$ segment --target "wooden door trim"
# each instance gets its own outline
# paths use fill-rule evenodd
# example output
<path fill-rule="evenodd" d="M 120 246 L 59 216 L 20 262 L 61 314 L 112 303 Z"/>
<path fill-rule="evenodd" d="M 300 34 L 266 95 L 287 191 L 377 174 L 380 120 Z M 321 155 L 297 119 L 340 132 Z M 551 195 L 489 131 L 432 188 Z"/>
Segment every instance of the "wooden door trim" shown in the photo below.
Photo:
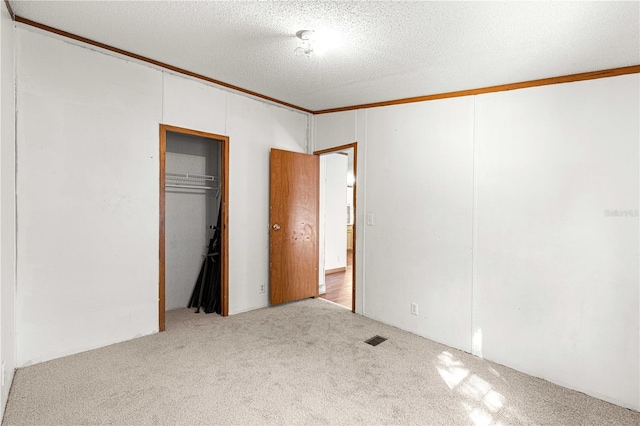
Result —
<path fill-rule="evenodd" d="M 159 296 L 158 300 L 159 306 L 159 332 L 165 331 L 165 300 L 166 296 L 165 289 L 165 210 L 166 201 L 165 203 L 166 163 L 166 130 L 161 123 L 160 128 L 159 159 L 160 163 L 159 180 L 159 265 Z"/>
<path fill-rule="evenodd" d="M 321 156 L 319 155 L 334 153 L 348 149 L 353 148 L 354 159 L 353 170 L 354 175 L 353 192 L 353 206 L 354 218 L 353 229 L 352 268 L 352 312 L 355 313 L 356 309 L 356 284 L 357 246 L 357 181 L 357 142 L 347 144 L 312 152 L 315 155 Z"/>
<path fill-rule="evenodd" d="M 166 299 L 165 284 L 165 275 L 166 271 L 165 262 L 165 244 L 166 190 L 165 185 L 166 163 L 166 137 L 168 132 L 187 134 L 222 142 L 221 157 L 222 168 L 220 185 L 221 191 L 221 235 L 222 239 L 221 262 L 221 316 L 228 316 L 228 221 L 229 207 L 228 203 L 229 193 L 229 137 L 160 123 L 159 159 L 160 163 L 159 184 L 160 191 L 159 198 L 159 294 L 159 331 L 165 331 L 165 303 Z"/>

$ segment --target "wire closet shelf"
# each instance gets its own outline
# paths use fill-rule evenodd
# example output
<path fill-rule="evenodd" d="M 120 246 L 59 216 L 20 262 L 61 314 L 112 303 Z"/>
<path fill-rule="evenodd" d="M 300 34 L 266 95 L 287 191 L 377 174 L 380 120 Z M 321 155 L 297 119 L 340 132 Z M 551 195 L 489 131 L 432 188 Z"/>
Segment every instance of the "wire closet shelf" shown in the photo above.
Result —
<path fill-rule="evenodd" d="M 166 172 L 165 177 L 165 186 L 167 187 L 193 189 L 212 190 L 214 189 L 219 190 L 219 178 L 214 176 L 199 174 L 186 173 Z"/>

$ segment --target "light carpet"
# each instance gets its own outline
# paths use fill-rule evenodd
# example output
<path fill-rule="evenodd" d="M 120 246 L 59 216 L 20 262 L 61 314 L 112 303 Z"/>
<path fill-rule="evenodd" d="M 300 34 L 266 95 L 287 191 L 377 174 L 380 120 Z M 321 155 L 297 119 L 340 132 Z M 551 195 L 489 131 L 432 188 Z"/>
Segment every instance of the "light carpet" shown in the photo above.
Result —
<path fill-rule="evenodd" d="M 119 424 L 125 425 L 264 424 L 302 425 L 353 424 L 487 425 L 493 424 L 594 425 L 640 425 L 640 414 L 564 388 L 363 317 L 324 300 L 309 300 L 261 309 L 224 318 L 214 315 L 196 314 L 187 309 L 167 312 L 167 332 L 152 335 L 20 369 L 16 372 L 3 423 L 24 425 Z M 363 342 L 375 334 L 389 339 L 375 347 Z"/>

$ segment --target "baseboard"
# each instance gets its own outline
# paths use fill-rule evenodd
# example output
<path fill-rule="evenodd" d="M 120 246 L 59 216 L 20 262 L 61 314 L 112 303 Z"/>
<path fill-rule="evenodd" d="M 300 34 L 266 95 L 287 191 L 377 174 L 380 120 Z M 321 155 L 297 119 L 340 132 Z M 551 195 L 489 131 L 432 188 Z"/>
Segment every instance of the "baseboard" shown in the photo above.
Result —
<path fill-rule="evenodd" d="M 327 275 L 337 273 L 344 272 L 347 270 L 346 265 L 345 267 L 341 267 L 327 270 L 325 270 L 325 275 Z"/>

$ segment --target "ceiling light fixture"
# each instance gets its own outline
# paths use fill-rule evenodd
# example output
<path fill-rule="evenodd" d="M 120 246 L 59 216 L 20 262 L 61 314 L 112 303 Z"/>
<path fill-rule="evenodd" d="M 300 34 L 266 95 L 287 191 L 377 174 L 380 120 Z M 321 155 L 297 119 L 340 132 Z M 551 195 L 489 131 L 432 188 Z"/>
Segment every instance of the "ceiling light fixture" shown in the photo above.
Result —
<path fill-rule="evenodd" d="M 315 31 L 311 30 L 301 30 L 296 32 L 296 36 L 302 41 L 302 46 L 297 47 L 293 52 L 298 56 L 304 56 L 311 57 L 314 51 Z"/>

